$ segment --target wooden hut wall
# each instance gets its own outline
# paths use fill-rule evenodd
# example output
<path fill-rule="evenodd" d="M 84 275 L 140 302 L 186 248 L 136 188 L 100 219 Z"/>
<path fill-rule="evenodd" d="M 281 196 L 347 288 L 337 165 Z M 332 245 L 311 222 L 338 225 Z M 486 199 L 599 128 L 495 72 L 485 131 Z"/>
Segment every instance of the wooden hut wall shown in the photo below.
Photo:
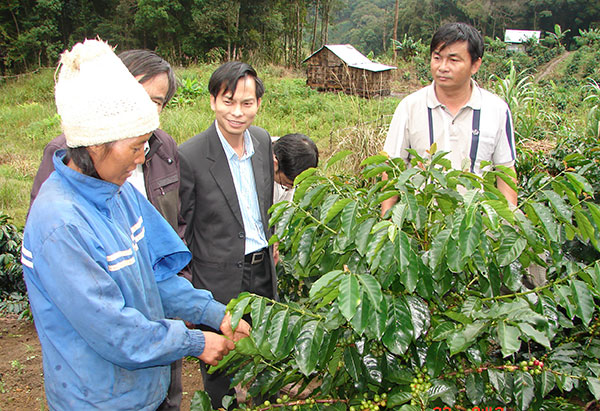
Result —
<path fill-rule="evenodd" d="M 345 90 L 345 86 L 343 83 L 345 67 L 344 62 L 328 49 L 324 48 L 307 61 L 307 85 L 320 90 L 328 90 L 333 91 L 338 90 Z"/>
<path fill-rule="evenodd" d="M 323 63 L 323 49 L 319 52 L 310 58 L 307 62 L 307 83 L 310 87 L 317 88 L 321 87 L 324 83 L 326 74 L 325 67 Z"/>
<path fill-rule="evenodd" d="M 361 69 L 349 67 L 338 57 L 328 49 L 324 48 L 313 56 L 307 62 L 307 85 L 320 90 L 335 91 L 342 91 L 349 94 L 357 94 L 364 97 L 370 97 L 380 95 L 390 95 L 390 87 L 391 71 L 373 72 Z"/>
<path fill-rule="evenodd" d="M 384 96 L 390 94 L 390 86 L 391 72 L 389 71 L 373 72 L 366 70 L 351 68 L 350 67 L 348 83 L 349 87 L 345 90 L 347 93 L 356 94 L 365 97 Z"/>

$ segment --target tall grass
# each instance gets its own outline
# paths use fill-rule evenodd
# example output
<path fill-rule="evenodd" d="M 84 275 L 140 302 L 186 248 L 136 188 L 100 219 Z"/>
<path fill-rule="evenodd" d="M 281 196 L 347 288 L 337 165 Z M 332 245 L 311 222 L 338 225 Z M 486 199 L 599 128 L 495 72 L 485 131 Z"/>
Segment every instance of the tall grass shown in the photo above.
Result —
<path fill-rule="evenodd" d="M 0 99 L 0 142 L 0 207 L 0 211 L 12 216 L 17 225 L 23 225 L 28 207 L 31 184 L 41 157 L 41 153 L 45 144 L 60 132 L 60 123 L 55 110 L 53 98 L 53 78 L 54 70 L 46 69 L 38 73 L 22 77 L 5 83 L 1 86 Z"/>
<path fill-rule="evenodd" d="M 258 114 L 254 124 L 263 127 L 275 136 L 296 132 L 307 134 L 316 141 L 324 160 L 334 151 L 340 148 L 340 141 L 344 141 L 342 146 L 361 150 L 372 138 L 376 138 L 375 146 L 381 146 L 382 128 L 388 127 L 389 119 L 400 99 L 395 97 L 380 98 L 369 100 L 343 94 L 317 92 L 306 86 L 303 73 L 295 72 L 275 66 L 265 66 L 256 68 L 264 82 L 266 91 Z M 0 142 L 0 211 L 12 216 L 17 226 L 23 226 L 29 204 L 29 194 L 32 182 L 40 162 L 44 146 L 60 132 L 60 121 L 55 111 L 53 91 L 54 85 L 54 69 L 46 69 L 41 72 L 16 80 L 7 81 L 0 86 Z M 201 65 L 176 69 L 176 75 L 189 85 L 195 82 L 197 89 L 180 104 L 168 104 L 161 116 L 161 128 L 170 133 L 178 144 L 207 128 L 214 120 L 214 115 L 210 107 L 207 87 L 210 74 L 215 70 L 216 65 Z"/>

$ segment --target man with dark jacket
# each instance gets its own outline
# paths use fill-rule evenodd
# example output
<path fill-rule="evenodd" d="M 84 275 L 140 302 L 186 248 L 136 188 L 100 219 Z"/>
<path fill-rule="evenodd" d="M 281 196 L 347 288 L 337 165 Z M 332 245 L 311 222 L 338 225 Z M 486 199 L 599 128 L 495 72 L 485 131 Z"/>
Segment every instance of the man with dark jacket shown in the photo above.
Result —
<path fill-rule="evenodd" d="M 153 205 L 182 238 L 185 227 L 179 213 L 180 204 L 179 199 L 179 162 L 176 144 L 172 137 L 162 130 L 157 129 L 150 138 L 146 147 L 145 162 L 135 170 L 132 176 L 128 179 Z M 176 80 L 172 69 L 169 63 L 151 51 L 143 50 L 130 50 L 122 53 L 118 56 L 131 73 L 142 85 L 156 106 L 159 114 L 176 92 Z M 61 134 L 46 145 L 41 164 L 35 177 L 31 193 L 30 208 L 33 203 L 42 185 L 54 170 L 52 158 L 56 151 L 67 147 L 65 136 Z M 182 383 L 181 379 L 182 361 L 178 360 L 171 365 L 171 381 L 166 400 L 160 405 L 159 410 L 179 410 L 182 398 Z"/>
<path fill-rule="evenodd" d="M 211 291 L 217 301 L 226 303 L 244 290 L 270 298 L 275 298 L 277 283 L 273 260 L 272 248 L 268 246 L 270 231 L 268 227 L 268 210 L 272 204 L 274 179 L 273 154 L 270 136 L 265 130 L 251 125 L 259 109 L 264 88 L 254 69 L 247 64 L 239 62 L 228 62 L 218 68 L 209 79 L 210 104 L 215 114 L 215 122 L 206 130 L 180 145 L 179 150 L 181 165 L 181 213 L 186 223 L 185 239 L 192 253 L 193 258 L 191 264 L 193 286 Z M 229 388 L 230 378 L 222 373 L 207 374 L 203 372 L 205 389 L 211 397 L 213 408 L 221 408 L 223 395 L 234 393 Z"/>

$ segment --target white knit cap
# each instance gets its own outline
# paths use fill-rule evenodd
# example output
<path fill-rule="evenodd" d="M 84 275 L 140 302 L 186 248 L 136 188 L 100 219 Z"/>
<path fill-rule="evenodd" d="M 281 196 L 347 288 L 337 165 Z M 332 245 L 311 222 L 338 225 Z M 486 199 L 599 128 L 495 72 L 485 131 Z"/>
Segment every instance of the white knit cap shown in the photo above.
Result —
<path fill-rule="evenodd" d="M 60 71 L 55 87 L 55 99 L 58 113 L 61 117 L 63 131 L 66 137 L 67 145 L 71 148 L 101 144 L 109 142 L 143 135 L 151 132 L 159 127 L 158 110 L 143 87 L 132 75 L 106 42 L 89 39 L 77 44 L 71 50 L 62 53 L 59 65 Z"/>

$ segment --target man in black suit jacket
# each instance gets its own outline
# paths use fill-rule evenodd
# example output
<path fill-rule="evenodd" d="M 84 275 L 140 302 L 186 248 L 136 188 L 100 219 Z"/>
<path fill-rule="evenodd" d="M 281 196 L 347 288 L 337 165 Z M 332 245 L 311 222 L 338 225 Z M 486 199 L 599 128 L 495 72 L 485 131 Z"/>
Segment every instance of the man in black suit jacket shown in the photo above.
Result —
<path fill-rule="evenodd" d="M 180 145 L 179 149 L 181 182 L 180 189 L 181 213 L 187 224 L 185 238 L 193 256 L 191 264 L 192 280 L 195 287 L 210 290 L 218 301 L 226 304 L 244 290 L 271 298 L 276 298 L 277 282 L 271 247 L 267 247 L 270 234 L 268 226 L 268 210 L 272 204 L 274 178 L 273 155 L 270 137 L 265 130 L 251 125 L 259 109 L 264 87 L 255 70 L 247 64 L 239 62 L 229 62 L 219 67 L 212 75 L 209 81 L 209 87 L 211 107 L 215 113 L 215 122 L 206 130 Z M 209 375 L 203 371 L 205 389 L 212 399 L 213 408 L 221 407 L 222 396 L 235 393 L 229 388 L 230 377 L 220 373 Z"/>

